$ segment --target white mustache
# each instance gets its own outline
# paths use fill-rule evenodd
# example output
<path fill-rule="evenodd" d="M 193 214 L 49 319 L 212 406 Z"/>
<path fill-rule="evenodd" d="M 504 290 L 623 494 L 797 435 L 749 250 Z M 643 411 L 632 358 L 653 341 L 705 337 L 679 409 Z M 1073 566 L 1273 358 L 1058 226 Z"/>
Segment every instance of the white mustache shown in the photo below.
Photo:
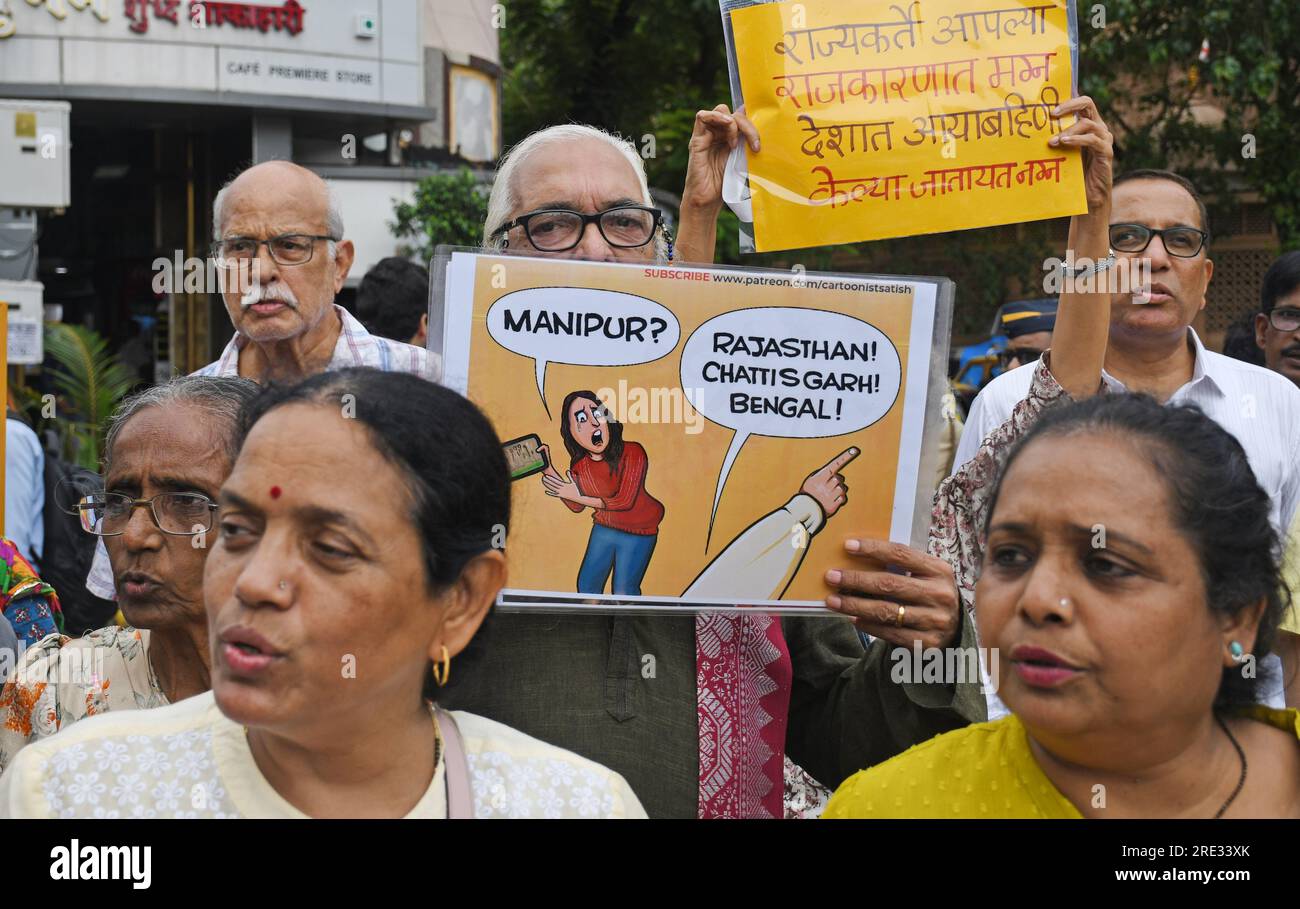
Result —
<path fill-rule="evenodd" d="M 286 286 L 277 284 L 265 287 L 254 283 L 241 298 L 240 303 L 241 307 L 246 308 L 258 303 L 275 301 L 284 303 L 294 309 L 298 308 L 298 301 L 292 291 Z"/>

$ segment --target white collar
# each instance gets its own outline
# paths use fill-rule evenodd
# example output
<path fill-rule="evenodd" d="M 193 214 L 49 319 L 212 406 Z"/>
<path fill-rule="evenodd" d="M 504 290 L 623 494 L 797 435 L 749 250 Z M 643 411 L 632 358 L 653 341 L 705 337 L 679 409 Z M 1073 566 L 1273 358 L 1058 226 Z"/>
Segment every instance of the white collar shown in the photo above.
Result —
<path fill-rule="evenodd" d="M 1177 390 L 1174 394 L 1191 387 L 1202 381 L 1206 381 L 1208 385 L 1220 393 L 1224 393 L 1224 378 L 1222 370 L 1216 368 L 1217 364 L 1214 358 L 1210 356 L 1194 329 L 1188 327 L 1187 331 L 1193 345 L 1194 359 L 1193 373 L 1191 379 Z M 1103 368 L 1102 379 L 1112 392 L 1128 392 L 1127 387 Z"/>

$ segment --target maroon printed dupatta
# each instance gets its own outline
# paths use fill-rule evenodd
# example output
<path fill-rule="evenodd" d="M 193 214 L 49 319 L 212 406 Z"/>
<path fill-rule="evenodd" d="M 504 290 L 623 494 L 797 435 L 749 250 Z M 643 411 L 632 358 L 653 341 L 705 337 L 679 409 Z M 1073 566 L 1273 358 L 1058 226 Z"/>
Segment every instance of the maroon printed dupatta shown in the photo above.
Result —
<path fill-rule="evenodd" d="M 793 666 L 779 619 L 760 613 L 749 614 L 699 613 L 696 618 L 697 670 L 697 708 L 699 732 L 699 818 L 783 818 L 785 745 Z"/>

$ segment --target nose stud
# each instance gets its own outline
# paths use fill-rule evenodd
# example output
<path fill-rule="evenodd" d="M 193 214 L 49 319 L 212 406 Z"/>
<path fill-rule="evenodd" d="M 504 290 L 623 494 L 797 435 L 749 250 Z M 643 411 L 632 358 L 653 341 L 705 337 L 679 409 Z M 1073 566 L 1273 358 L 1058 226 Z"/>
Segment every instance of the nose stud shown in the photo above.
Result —
<path fill-rule="evenodd" d="M 1067 597 L 1062 597 L 1059 601 L 1059 606 L 1064 609 L 1070 607 L 1070 599 Z"/>
<path fill-rule="evenodd" d="M 281 580 L 278 585 L 279 589 L 283 590 L 287 589 L 288 585 L 287 581 Z"/>

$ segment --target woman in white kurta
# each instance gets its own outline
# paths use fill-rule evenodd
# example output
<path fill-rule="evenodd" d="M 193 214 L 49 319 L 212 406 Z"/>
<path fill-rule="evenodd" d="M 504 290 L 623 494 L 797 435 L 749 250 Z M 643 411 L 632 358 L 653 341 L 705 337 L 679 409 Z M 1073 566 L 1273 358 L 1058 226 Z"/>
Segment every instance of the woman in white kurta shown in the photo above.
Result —
<path fill-rule="evenodd" d="M 0 817 L 51 818 L 304 818 L 309 816 L 278 793 L 258 768 L 245 729 L 222 715 L 210 692 L 164 708 L 91 717 L 62 733 L 27 746 L 0 782 Z M 602 818 L 644 817 L 639 801 L 620 776 L 593 762 L 544 743 L 493 721 L 463 712 L 453 712 L 462 737 L 475 817 Z M 439 759 L 432 779 L 405 818 L 441 818 L 449 816 L 447 762 Z M 441 738 L 435 750 L 446 753 Z"/>
<path fill-rule="evenodd" d="M 510 480 L 499 441 L 482 413 L 460 395 L 413 376 L 352 368 L 316 376 L 293 388 L 267 390 L 245 411 L 243 448 L 220 494 L 219 534 L 205 564 L 204 591 L 211 641 L 212 691 L 163 708 L 92 717 L 21 750 L 0 779 L 0 817 L 160 816 L 247 817 L 643 817 L 644 811 L 622 777 L 603 767 L 487 719 L 432 709 L 438 686 L 478 630 L 507 577 L 502 541 L 509 519 Z"/>

